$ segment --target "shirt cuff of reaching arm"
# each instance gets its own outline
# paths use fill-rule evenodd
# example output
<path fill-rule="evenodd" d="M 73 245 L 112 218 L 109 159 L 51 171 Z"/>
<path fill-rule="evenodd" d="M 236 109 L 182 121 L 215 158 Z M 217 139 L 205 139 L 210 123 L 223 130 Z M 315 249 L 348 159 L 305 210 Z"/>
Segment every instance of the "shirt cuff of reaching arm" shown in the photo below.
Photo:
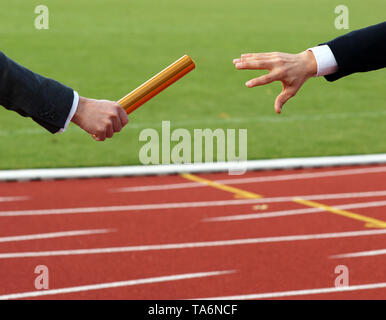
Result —
<path fill-rule="evenodd" d="M 76 112 L 78 107 L 79 101 L 79 95 L 75 90 L 74 93 L 74 97 L 72 106 L 69 114 L 65 123 L 64 127 L 59 130 L 60 133 L 64 132 L 70 123 Z"/>
<path fill-rule="evenodd" d="M 307 49 L 311 51 L 312 51 L 316 60 L 317 64 L 317 73 L 315 77 L 328 75 L 334 73 L 338 70 L 338 66 L 337 62 L 333 53 L 328 45 L 322 45 L 315 47 Z"/>

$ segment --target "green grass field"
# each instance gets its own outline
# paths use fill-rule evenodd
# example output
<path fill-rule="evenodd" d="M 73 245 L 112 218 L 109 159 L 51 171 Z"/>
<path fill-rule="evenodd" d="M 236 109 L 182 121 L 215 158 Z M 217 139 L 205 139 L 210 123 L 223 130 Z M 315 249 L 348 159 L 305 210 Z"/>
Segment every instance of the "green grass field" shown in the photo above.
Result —
<path fill-rule="evenodd" d="M 34 29 L 34 8 L 43 2 L 35 0 L 3 0 L 0 15 L 1 51 L 32 70 L 71 86 L 82 96 L 117 100 L 157 72 L 184 54 L 189 54 L 196 60 L 196 70 L 132 114 L 129 126 L 110 141 L 99 144 L 73 125 L 63 135 L 50 135 L 32 121 L 0 107 L 0 169 L 23 168 L 128 165 L 139 163 L 138 154 L 142 144 L 138 140 L 139 132 L 145 128 L 160 128 L 162 120 L 170 120 L 173 128 L 248 128 L 248 159 L 378 153 L 386 152 L 386 70 L 354 75 L 331 84 L 322 78 L 310 80 L 292 101 L 287 104 L 282 115 L 275 115 L 273 108 L 274 98 L 281 89 L 280 83 L 247 90 L 243 83 L 262 72 L 236 71 L 231 60 L 246 52 L 283 51 L 295 53 L 348 32 L 334 28 L 334 9 L 342 1 L 276 0 L 196 0 L 192 1 L 170 0 L 65 0 L 47 0 L 43 3 L 50 9 L 50 30 L 38 30 Z M 381 22 L 385 19 L 386 2 L 382 0 L 351 0 L 345 4 L 350 8 L 350 30 Z"/>

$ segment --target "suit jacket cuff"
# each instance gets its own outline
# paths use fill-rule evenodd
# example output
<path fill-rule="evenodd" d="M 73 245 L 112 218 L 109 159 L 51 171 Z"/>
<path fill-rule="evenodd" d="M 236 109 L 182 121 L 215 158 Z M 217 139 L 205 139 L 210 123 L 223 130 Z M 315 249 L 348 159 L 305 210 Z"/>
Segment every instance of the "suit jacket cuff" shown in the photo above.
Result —
<path fill-rule="evenodd" d="M 74 93 L 74 97 L 72 106 L 69 114 L 64 125 L 65 126 L 58 131 L 61 132 L 65 132 L 65 131 L 70 123 L 76 112 L 78 107 L 79 101 L 79 95 L 75 90 Z"/>

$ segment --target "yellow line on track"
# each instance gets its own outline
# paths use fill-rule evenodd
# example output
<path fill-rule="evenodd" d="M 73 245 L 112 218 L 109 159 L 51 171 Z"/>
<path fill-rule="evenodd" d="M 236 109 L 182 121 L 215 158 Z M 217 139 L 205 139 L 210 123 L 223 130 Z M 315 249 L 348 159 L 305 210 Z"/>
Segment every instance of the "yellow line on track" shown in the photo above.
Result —
<path fill-rule="evenodd" d="M 201 183 L 214 188 L 232 193 L 237 197 L 240 198 L 259 198 L 263 197 L 261 195 L 250 192 L 233 187 L 215 182 L 192 174 L 181 174 L 181 176 L 188 180 Z"/>
<path fill-rule="evenodd" d="M 386 222 L 384 221 L 351 212 L 339 209 L 316 202 L 307 200 L 300 198 L 293 198 L 292 201 L 299 204 L 309 207 L 322 209 L 328 212 L 336 214 L 348 218 L 359 221 L 366 222 L 365 227 L 372 228 L 386 228 Z M 208 179 L 203 178 L 192 174 L 181 174 L 182 177 L 188 180 L 201 183 L 214 188 L 228 192 L 233 193 L 236 197 L 241 198 L 262 198 L 263 196 L 237 188 L 231 187 L 227 185 L 221 184 Z"/>
<path fill-rule="evenodd" d="M 303 199 L 299 198 L 294 198 L 293 201 L 300 204 L 310 207 L 323 209 L 323 210 L 339 215 L 356 220 L 361 221 L 366 223 L 365 227 L 374 228 L 386 228 L 386 222 L 373 218 L 372 218 L 362 215 L 339 209 L 329 206 L 316 202 Z"/>

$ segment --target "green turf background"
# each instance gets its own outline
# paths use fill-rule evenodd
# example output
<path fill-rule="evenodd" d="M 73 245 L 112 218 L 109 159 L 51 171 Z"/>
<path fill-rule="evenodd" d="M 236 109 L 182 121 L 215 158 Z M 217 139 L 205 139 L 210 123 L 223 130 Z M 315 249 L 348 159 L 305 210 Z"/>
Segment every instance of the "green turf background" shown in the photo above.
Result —
<path fill-rule="evenodd" d="M 245 52 L 284 51 L 295 53 L 348 32 L 334 28 L 334 7 L 344 3 L 350 8 L 350 30 L 383 21 L 386 5 L 384 0 L 317 1 L 263 0 L 196 0 L 192 1 L 172 0 L 44 0 L 2 0 L 0 15 L 0 27 L 1 50 L 20 63 L 37 72 L 56 79 L 74 88 L 83 96 L 116 100 L 185 53 L 191 55 L 196 61 L 198 69 L 135 112 L 128 127 L 108 142 L 98 143 L 73 125 L 63 135 L 50 135 L 32 121 L 0 108 L 0 168 L 66 167 L 138 164 L 138 151 L 143 144 L 138 141 L 139 132 L 144 128 L 159 128 L 162 120 L 170 120 L 174 128 L 248 128 L 248 159 L 372 153 L 386 152 L 386 70 L 363 74 L 357 74 L 332 84 L 321 78 L 310 80 L 288 105 L 282 115 L 276 115 L 273 110 L 274 98 L 281 89 L 280 83 L 248 90 L 244 85 L 245 81 L 262 72 L 236 71 L 231 60 Z M 50 10 L 50 30 L 39 30 L 34 29 L 34 7 L 39 4 L 46 4 Z"/>

